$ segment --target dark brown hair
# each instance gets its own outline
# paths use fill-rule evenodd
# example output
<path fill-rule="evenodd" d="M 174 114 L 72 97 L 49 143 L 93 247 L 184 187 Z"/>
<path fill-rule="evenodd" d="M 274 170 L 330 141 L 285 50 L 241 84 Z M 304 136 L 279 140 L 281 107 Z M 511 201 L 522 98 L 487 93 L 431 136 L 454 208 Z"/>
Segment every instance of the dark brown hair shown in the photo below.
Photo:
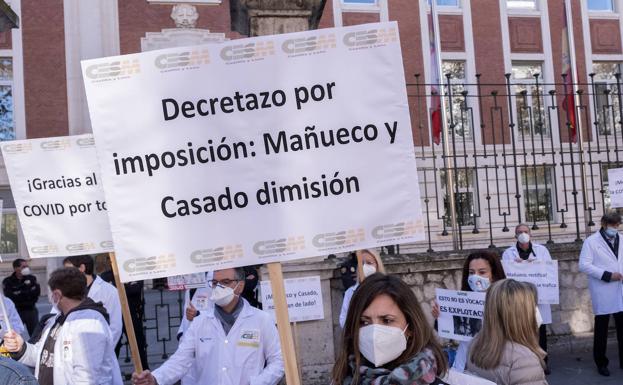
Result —
<path fill-rule="evenodd" d="M 380 295 L 388 295 L 404 313 L 407 323 L 407 331 L 409 335 L 406 349 L 397 359 L 382 366 L 390 370 L 405 363 L 426 348 L 430 349 L 434 353 L 437 369 L 437 375 L 443 375 L 447 370 L 447 361 L 440 344 L 436 339 L 432 328 L 427 321 L 421 308 L 412 290 L 406 284 L 396 277 L 379 273 L 375 273 L 364 280 L 355 292 L 351 300 L 342 337 L 342 346 L 332 373 L 332 380 L 335 385 L 341 385 L 343 381 L 349 374 L 349 356 L 354 355 L 356 369 L 353 375 L 353 384 L 357 384 L 359 380 L 359 373 L 358 369 L 361 365 L 362 358 L 359 348 L 359 332 L 362 313 L 367 309 L 374 299 Z"/>
<path fill-rule="evenodd" d="M 63 296 L 75 300 L 81 300 L 85 298 L 87 284 L 85 275 L 78 269 L 74 267 L 64 267 L 58 269 L 51 273 L 48 283 L 51 290 L 60 290 Z"/>
<path fill-rule="evenodd" d="M 461 291 L 472 291 L 468 283 L 469 271 L 469 266 L 471 262 L 476 259 L 482 259 L 488 262 L 490 266 L 492 275 L 491 283 L 506 278 L 506 276 L 501 263 L 501 260 L 498 254 L 488 251 L 477 251 L 469 254 L 465 261 L 463 267 L 462 276 Z"/>
<path fill-rule="evenodd" d="M 90 255 L 78 255 L 74 256 L 67 257 L 63 260 L 63 264 L 69 263 L 73 265 L 74 267 L 78 268 L 82 265 L 86 266 L 85 267 L 85 274 L 90 275 L 94 275 L 94 258 Z"/>

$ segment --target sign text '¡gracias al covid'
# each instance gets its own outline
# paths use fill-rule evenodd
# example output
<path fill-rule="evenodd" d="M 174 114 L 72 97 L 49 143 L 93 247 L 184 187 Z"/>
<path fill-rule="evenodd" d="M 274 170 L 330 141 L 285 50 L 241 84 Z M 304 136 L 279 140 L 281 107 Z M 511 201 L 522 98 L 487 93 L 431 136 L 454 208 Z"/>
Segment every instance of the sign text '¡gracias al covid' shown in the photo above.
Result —
<path fill-rule="evenodd" d="M 191 118 L 215 115 L 220 112 L 226 114 L 278 107 L 282 107 L 287 104 L 288 99 L 287 94 L 283 90 L 277 89 L 277 90 L 243 94 L 238 91 L 234 92 L 233 96 L 229 96 L 205 98 L 200 99 L 195 102 L 191 101 L 179 101 L 173 98 L 166 98 L 161 100 L 162 105 L 163 117 L 165 121 L 175 120 L 179 117 Z M 310 87 L 303 86 L 294 88 L 293 93 L 297 110 L 301 110 L 303 105 L 311 101 L 318 102 L 327 99 L 329 100 L 333 99 L 333 89 L 335 86 L 335 82 L 330 82 L 325 85 L 317 84 Z"/>

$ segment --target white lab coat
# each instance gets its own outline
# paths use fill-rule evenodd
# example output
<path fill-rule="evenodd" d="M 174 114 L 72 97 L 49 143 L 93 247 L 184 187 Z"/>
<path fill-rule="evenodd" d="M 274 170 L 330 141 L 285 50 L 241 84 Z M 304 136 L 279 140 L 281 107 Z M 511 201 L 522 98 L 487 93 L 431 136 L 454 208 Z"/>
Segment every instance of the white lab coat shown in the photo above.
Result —
<path fill-rule="evenodd" d="M 251 306 L 243 298 L 244 306 L 229 333 L 225 335 L 222 325 L 212 312 L 202 313 L 192 321 L 190 327 L 186 331 L 175 353 L 153 373 L 159 385 L 171 385 L 183 377 L 192 365 L 199 362 L 197 384 L 224 385 L 277 385 L 283 376 L 284 371 L 278 332 L 270 315 Z"/>
<path fill-rule="evenodd" d="M 528 263 L 535 260 L 542 261 L 552 261 L 551 255 L 545 246 L 532 242 L 532 249 L 534 253 L 530 255 L 526 261 L 522 260 L 519 256 L 517 245 L 515 244 L 505 250 L 502 256 L 502 260 L 524 262 Z M 551 324 L 552 320 L 551 305 L 547 304 L 538 304 L 539 311 L 543 320 L 543 324 Z"/>
<path fill-rule="evenodd" d="M 356 283 L 356 284 L 348 288 L 345 292 L 339 318 L 339 323 L 342 328 L 344 328 L 345 323 L 347 316 L 350 303 L 355 290 L 358 288 L 359 284 L 360 283 Z"/>
<path fill-rule="evenodd" d="M 469 349 L 473 340 L 468 341 L 460 341 L 458 346 L 452 368 L 459 372 L 464 372 L 467 362 Z"/>
<path fill-rule="evenodd" d="M 110 322 L 110 327 L 114 344 L 116 345 L 120 338 L 122 333 L 122 317 L 121 306 L 118 291 L 114 286 L 104 281 L 98 275 L 93 282 L 89 291 L 88 296 L 90 298 L 95 302 L 101 302 L 108 313 Z"/>
<path fill-rule="evenodd" d="M 203 288 L 197 288 L 193 296 L 193 304 L 201 314 L 203 312 L 214 312 L 214 305 L 213 301 L 209 300 L 212 292 L 212 288 L 205 287 Z M 183 334 L 193 322 L 187 319 L 186 314 L 186 308 L 189 307 L 190 301 L 190 290 L 185 290 L 184 298 L 183 315 L 178 331 L 177 335 L 182 334 L 180 341 L 185 338 Z M 196 378 L 198 378 L 198 369 L 196 364 L 193 364 L 187 373 L 181 380 L 181 385 L 196 385 L 197 383 Z M 209 279 L 212 279 L 212 272 Z M 200 306 L 201 303 L 205 306 Z"/>
<path fill-rule="evenodd" d="M 580 254 L 579 263 L 579 270 L 587 274 L 589 282 L 589 288 L 591 295 L 594 315 L 612 314 L 623 311 L 623 285 L 622 281 L 616 281 L 606 282 L 601 279 L 605 271 L 623 273 L 623 238 L 620 234 L 616 234 L 619 239 L 618 260 L 599 232 L 599 230 L 585 240 Z"/>
<path fill-rule="evenodd" d="M 23 335 L 25 331 L 24 325 L 20 317 L 12 300 L 6 297 L 3 297 L 5 306 L 10 324 L 14 331 L 18 334 Z M 5 323 L 4 315 L 2 314 L 2 310 L 0 307 L 0 339 L 8 330 L 7 326 Z"/>
<path fill-rule="evenodd" d="M 94 310 L 85 309 L 70 313 L 61 328 L 54 346 L 54 371 L 53 380 L 55 385 L 71 385 L 78 384 L 101 385 L 123 385 L 120 370 L 114 349 L 117 342 L 113 343 L 110 329 L 103 315 Z M 35 376 L 38 377 L 40 360 L 43 346 L 54 322 L 47 322 L 42 338 L 34 345 L 28 343 L 25 353 L 19 361 L 28 366 L 35 367 Z"/>

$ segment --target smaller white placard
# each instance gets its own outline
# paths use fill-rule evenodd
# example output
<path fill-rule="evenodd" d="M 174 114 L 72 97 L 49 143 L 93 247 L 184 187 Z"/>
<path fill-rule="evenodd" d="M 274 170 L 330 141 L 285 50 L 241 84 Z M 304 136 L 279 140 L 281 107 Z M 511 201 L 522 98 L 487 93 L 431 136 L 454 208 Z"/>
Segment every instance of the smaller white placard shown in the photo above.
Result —
<path fill-rule="evenodd" d="M 172 276 L 167 278 L 167 285 L 170 290 L 184 290 L 194 288 L 201 288 L 206 287 L 207 283 L 206 279 L 206 275 L 205 271 L 200 273 Z"/>
<path fill-rule="evenodd" d="M 532 283 L 537 287 L 538 295 L 538 304 L 559 304 L 558 261 L 536 261 L 502 261 L 504 270 L 507 278 L 511 278 L 519 281 Z"/>
<path fill-rule="evenodd" d="M 608 169 L 608 189 L 612 208 L 618 208 L 623 207 L 623 168 L 617 168 L 615 169 Z"/>
<path fill-rule="evenodd" d="M 440 337 L 448 338 L 461 341 L 470 341 L 482 327 L 482 321 L 484 310 L 485 297 L 486 293 L 482 292 L 476 292 L 460 291 L 441 289 L 436 289 L 436 299 L 440 309 L 440 315 L 438 319 L 438 333 Z"/>
<path fill-rule="evenodd" d="M 287 279 L 284 280 L 290 322 L 299 322 L 324 319 L 324 311 L 321 285 L 319 276 L 314 276 L 310 277 L 306 277 Z M 270 281 L 261 281 L 261 290 L 263 309 L 269 313 L 275 318 L 274 305 Z"/>

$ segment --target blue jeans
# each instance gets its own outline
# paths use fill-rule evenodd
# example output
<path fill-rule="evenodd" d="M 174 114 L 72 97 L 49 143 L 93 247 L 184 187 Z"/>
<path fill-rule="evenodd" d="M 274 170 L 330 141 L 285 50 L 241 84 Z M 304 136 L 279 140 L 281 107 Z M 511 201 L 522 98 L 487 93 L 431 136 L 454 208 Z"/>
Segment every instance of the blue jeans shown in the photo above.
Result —
<path fill-rule="evenodd" d="M 38 382 L 27 367 L 22 364 L 11 359 L 10 358 L 0 357 L 0 384 L 5 385 L 38 385 Z"/>

